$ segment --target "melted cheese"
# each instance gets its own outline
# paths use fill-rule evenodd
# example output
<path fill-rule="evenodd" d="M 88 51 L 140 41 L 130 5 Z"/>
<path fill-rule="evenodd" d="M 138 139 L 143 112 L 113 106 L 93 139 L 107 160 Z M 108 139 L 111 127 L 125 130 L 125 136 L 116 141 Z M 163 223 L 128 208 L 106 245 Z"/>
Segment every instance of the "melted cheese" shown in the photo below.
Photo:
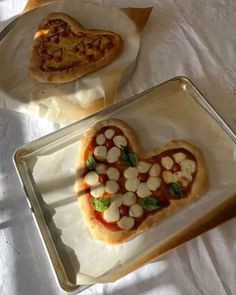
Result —
<path fill-rule="evenodd" d="M 127 140 L 124 136 L 118 135 L 114 137 L 113 140 L 114 144 L 119 148 L 121 148 L 127 146 Z"/>
<path fill-rule="evenodd" d="M 137 194 L 140 198 L 143 198 L 148 197 L 152 195 L 152 193 L 149 189 L 146 183 L 140 183 L 138 187 Z"/>
<path fill-rule="evenodd" d="M 135 204 L 136 202 L 136 194 L 133 192 L 126 192 L 123 196 L 123 204 L 127 206 L 131 206 Z"/>
<path fill-rule="evenodd" d="M 127 168 L 124 172 L 124 174 L 125 178 L 130 179 L 134 179 L 138 177 L 138 170 L 134 167 L 131 167 Z"/>
<path fill-rule="evenodd" d="M 96 165 L 96 172 L 99 174 L 105 174 L 107 170 L 107 169 L 106 165 L 105 165 L 101 163 L 100 163 Z"/>
<path fill-rule="evenodd" d="M 104 185 L 100 184 L 96 186 L 90 188 L 90 194 L 95 198 L 99 198 L 103 196 L 105 191 L 105 189 Z"/>
<path fill-rule="evenodd" d="M 131 229 L 134 225 L 134 219 L 130 217 L 126 216 L 123 216 L 117 223 L 118 226 L 122 229 L 128 230 Z"/>
<path fill-rule="evenodd" d="M 186 159 L 186 155 L 184 153 L 180 152 L 176 153 L 173 155 L 173 157 L 175 161 L 175 162 L 179 163 L 183 160 Z"/>
<path fill-rule="evenodd" d="M 113 206 L 120 207 L 122 205 L 123 201 L 123 195 L 121 194 L 116 194 L 112 196 L 111 199 L 111 203 Z"/>
<path fill-rule="evenodd" d="M 111 139 L 115 134 L 115 133 L 114 129 L 107 129 L 104 134 L 106 135 L 104 136 L 108 139 Z"/>
<path fill-rule="evenodd" d="M 196 168 L 196 163 L 192 160 L 188 159 L 184 159 L 186 160 L 181 161 L 180 165 L 181 167 L 181 171 L 182 169 L 185 173 L 189 174 L 193 174 L 195 172 Z"/>
<path fill-rule="evenodd" d="M 140 182 L 137 178 L 135 179 L 130 179 L 126 180 L 125 185 L 126 190 L 128 191 L 135 192 L 137 190 L 138 186 L 140 183 Z"/>
<path fill-rule="evenodd" d="M 106 146 L 99 146 L 95 147 L 94 151 L 94 155 L 96 159 L 101 160 L 105 160 L 107 156 L 107 150 Z"/>
<path fill-rule="evenodd" d="M 118 169 L 114 167 L 109 167 L 107 171 L 107 175 L 110 180 L 117 180 L 115 181 L 119 180 L 120 176 L 120 173 Z"/>
<path fill-rule="evenodd" d="M 112 147 L 108 152 L 107 155 L 107 159 L 108 163 L 113 163 L 119 160 L 121 153 L 120 149 L 116 147 Z"/>
<path fill-rule="evenodd" d="M 161 159 L 161 163 L 164 168 L 170 170 L 173 166 L 174 162 L 172 158 L 168 156 L 163 157 Z"/>
<path fill-rule="evenodd" d="M 180 181 L 185 188 L 191 180 L 192 182 L 192 176 L 183 171 L 177 171 L 179 172 L 175 172 L 173 175 L 174 179 L 173 182 L 177 182 Z"/>
<path fill-rule="evenodd" d="M 149 190 L 154 191 L 155 191 L 160 187 L 161 183 L 161 179 L 158 177 L 154 177 L 152 176 L 148 178 L 147 182 L 147 186 Z"/>
<path fill-rule="evenodd" d="M 96 138 L 96 142 L 98 145 L 102 145 L 105 144 L 106 140 L 105 136 L 103 135 L 105 134 L 99 134 Z"/>
<path fill-rule="evenodd" d="M 163 171 L 162 176 L 166 184 L 167 183 L 168 184 L 169 183 L 174 182 L 174 178 L 173 174 L 169 171 Z"/>
<path fill-rule="evenodd" d="M 117 206 L 110 205 L 110 207 L 103 212 L 103 218 L 108 222 L 115 222 L 119 220 L 120 216 L 119 210 Z"/>
<path fill-rule="evenodd" d="M 107 193 L 113 194 L 117 193 L 119 189 L 119 185 L 116 181 L 110 180 L 109 179 L 106 183 L 105 190 Z"/>
<path fill-rule="evenodd" d="M 85 176 L 84 179 L 85 183 L 91 186 L 92 186 L 98 183 L 99 177 L 97 173 L 93 171 L 90 171 L 92 172 L 88 172 Z"/>
<path fill-rule="evenodd" d="M 143 161 L 139 161 L 137 167 L 138 171 L 141 173 L 147 173 L 151 166 L 151 164 L 147 162 Z"/>
<path fill-rule="evenodd" d="M 131 217 L 135 217 L 137 218 L 142 216 L 143 214 L 143 209 L 139 204 L 135 204 L 131 206 L 129 210 L 129 214 Z"/>
<path fill-rule="evenodd" d="M 161 168 L 159 164 L 158 163 L 154 163 L 156 164 L 153 164 L 149 172 L 150 176 L 159 176 L 161 171 Z"/>

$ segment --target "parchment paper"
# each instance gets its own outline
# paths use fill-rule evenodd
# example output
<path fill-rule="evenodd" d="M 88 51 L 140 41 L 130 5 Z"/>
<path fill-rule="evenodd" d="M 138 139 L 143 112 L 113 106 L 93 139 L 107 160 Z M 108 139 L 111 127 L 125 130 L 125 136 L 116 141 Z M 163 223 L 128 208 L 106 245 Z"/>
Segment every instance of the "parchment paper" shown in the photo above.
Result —
<path fill-rule="evenodd" d="M 0 107 L 5 107 L 10 109 L 34 114 L 63 125 L 71 123 L 86 116 L 104 108 L 112 104 L 117 92 L 121 79 L 126 80 L 128 75 L 133 69 L 138 52 L 140 43 L 140 33 L 145 23 L 142 23 L 140 29 L 140 23 L 135 23 L 130 17 L 131 13 L 112 6 L 101 6 L 76 0 L 62 0 L 57 3 L 50 4 L 24 14 L 18 21 L 14 28 L 0 44 L 0 56 L 5 57 L 0 59 L 0 93 L 3 99 L 0 102 Z M 93 29 L 110 30 L 120 34 L 124 41 L 124 48 L 123 52 L 119 58 L 107 66 L 74 82 L 59 85 L 40 83 L 30 77 L 27 70 L 29 57 L 32 47 L 34 34 L 41 20 L 50 12 L 56 11 L 67 13 L 79 21 L 84 27 Z M 146 14 L 143 9 L 131 9 L 132 13 L 139 15 Z"/>
<path fill-rule="evenodd" d="M 110 117 L 123 119 L 138 133 L 143 150 L 147 150 L 161 146 L 173 139 L 184 139 L 194 144 L 202 150 L 206 159 L 209 171 L 210 185 L 208 192 L 198 201 L 176 213 L 167 219 L 128 242 L 115 246 L 108 246 L 93 239 L 84 224 L 74 194 L 75 161 L 80 143 L 76 140 L 66 147 L 47 155 L 38 157 L 33 170 L 33 175 L 44 200 L 53 215 L 53 221 L 60 232 L 62 242 L 66 245 L 68 257 L 76 275 L 76 284 L 82 284 L 113 281 L 117 271 L 138 260 L 145 254 L 150 252 L 165 240 L 187 227 L 218 205 L 234 194 L 236 190 L 235 178 L 236 172 L 235 145 L 222 129 L 197 103 L 184 92 L 167 88 L 158 95 L 154 92 L 130 105 L 112 113 Z M 96 116 L 93 121 L 104 118 Z"/>

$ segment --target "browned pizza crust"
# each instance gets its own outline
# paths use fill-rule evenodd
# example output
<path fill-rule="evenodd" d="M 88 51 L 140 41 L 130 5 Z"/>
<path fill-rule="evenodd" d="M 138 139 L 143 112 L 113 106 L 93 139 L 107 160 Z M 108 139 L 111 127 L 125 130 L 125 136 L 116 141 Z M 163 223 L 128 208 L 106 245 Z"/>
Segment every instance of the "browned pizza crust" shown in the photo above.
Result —
<path fill-rule="evenodd" d="M 47 83 L 66 83 L 77 79 L 82 77 L 87 74 L 97 70 L 105 66 L 110 63 L 114 60 L 121 54 L 123 47 L 123 42 L 121 36 L 117 34 L 110 31 L 91 30 L 83 28 L 81 24 L 71 17 L 63 13 L 50 13 L 42 20 L 35 34 L 34 39 L 33 47 L 29 63 L 29 71 L 30 75 L 40 82 Z M 41 40 L 39 40 L 47 34 L 47 33 L 44 27 L 50 20 L 58 20 L 58 19 L 63 21 L 69 24 L 70 30 L 74 32 L 81 32 L 87 34 L 91 36 L 112 36 L 114 43 L 114 47 L 105 52 L 102 58 L 87 64 L 83 65 L 78 65 L 72 66 L 66 69 L 61 70 L 47 71 L 43 70 L 39 65 L 39 57 L 38 52 Z"/>
<path fill-rule="evenodd" d="M 117 244 L 128 240 L 152 226 L 157 224 L 170 215 L 200 198 L 208 188 L 208 176 L 206 164 L 203 156 L 200 150 L 191 144 L 185 141 L 179 140 L 169 142 L 163 147 L 159 149 L 155 149 L 147 153 L 140 152 L 140 146 L 135 132 L 123 121 L 116 119 L 107 119 L 97 123 L 88 130 L 84 135 L 81 140 L 78 156 L 77 167 L 77 173 L 76 177 L 75 188 L 78 198 L 78 202 L 84 219 L 92 235 L 99 240 L 109 244 Z M 94 217 L 90 213 L 90 206 L 87 200 L 87 195 L 84 190 L 81 178 L 86 169 L 86 163 L 84 159 L 84 152 L 98 130 L 106 126 L 112 126 L 120 128 L 129 141 L 130 144 L 133 151 L 139 155 L 141 159 L 146 159 L 170 149 L 179 148 L 184 148 L 195 156 L 197 164 L 197 172 L 188 197 L 181 199 L 170 199 L 171 204 L 167 207 L 156 213 L 150 215 L 141 223 L 139 227 L 134 230 L 127 230 L 111 231 L 100 225 Z"/>

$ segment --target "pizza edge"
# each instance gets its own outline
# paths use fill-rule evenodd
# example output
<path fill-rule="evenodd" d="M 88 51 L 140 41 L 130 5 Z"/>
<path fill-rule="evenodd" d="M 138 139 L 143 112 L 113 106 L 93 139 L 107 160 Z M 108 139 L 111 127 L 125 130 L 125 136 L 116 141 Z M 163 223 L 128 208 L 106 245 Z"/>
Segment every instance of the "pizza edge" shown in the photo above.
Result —
<path fill-rule="evenodd" d="M 117 58 L 121 53 L 123 49 L 123 42 L 122 37 L 118 34 L 110 31 L 90 29 L 88 30 L 83 27 L 80 23 L 68 15 L 63 13 L 50 13 L 41 21 L 34 36 L 33 45 L 29 62 L 28 67 L 28 71 L 31 76 L 40 82 L 45 83 L 65 83 L 73 81 L 82 77 L 103 67 L 109 64 Z M 96 35 L 101 34 L 99 35 L 108 34 L 114 36 L 116 39 L 116 46 L 107 54 L 101 59 L 89 65 L 83 66 L 78 66 L 70 68 L 66 70 L 51 72 L 47 72 L 43 71 L 39 68 L 38 61 L 37 53 L 38 47 L 40 43 L 39 39 L 42 34 L 42 27 L 48 23 L 48 21 L 54 19 L 59 19 L 63 20 L 69 24 L 72 31 L 77 31 L 78 29 L 82 32 Z"/>
<path fill-rule="evenodd" d="M 209 180 L 205 160 L 201 151 L 190 143 L 180 140 L 171 141 L 161 148 L 154 149 L 147 153 L 140 153 L 140 147 L 138 139 L 135 133 L 127 124 L 120 120 L 116 119 L 107 119 L 109 120 L 104 120 L 97 123 L 86 132 L 81 140 L 79 154 L 78 152 L 77 170 L 75 186 L 75 190 L 77 194 L 78 200 L 82 215 L 93 237 L 108 244 L 118 244 L 126 241 L 134 237 L 152 226 L 157 224 L 170 215 L 176 212 L 180 209 L 192 203 L 201 197 L 207 189 Z M 139 154 L 142 159 L 148 158 L 158 153 L 175 148 L 184 148 L 189 151 L 195 156 L 198 167 L 194 182 L 190 193 L 187 197 L 180 200 L 171 199 L 171 204 L 167 207 L 158 212 L 148 216 L 140 225 L 136 230 L 130 230 L 110 231 L 100 225 L 97 221 L 90 213 L 90 206 L 87 200 L 87 194 L 83 192 L 83 185 L 81 179 L 81 175 L 86 171 L 86 163 L 84 160 L 84 153 L 88 145 L 97 131 L 106 126 L 114 126 L 120 128 L 128 139 L 131 146 L 134 152 Z"/>

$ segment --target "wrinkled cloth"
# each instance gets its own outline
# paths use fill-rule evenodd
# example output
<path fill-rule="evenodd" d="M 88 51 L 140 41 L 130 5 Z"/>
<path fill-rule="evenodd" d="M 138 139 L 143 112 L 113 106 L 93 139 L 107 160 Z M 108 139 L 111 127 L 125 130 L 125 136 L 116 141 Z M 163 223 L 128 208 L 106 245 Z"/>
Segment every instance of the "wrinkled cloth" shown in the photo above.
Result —
<path fill-rule="evenodd" d="M 137 66 L 128 83 L 123 86 L 119 93 L 118 100 L 131 96 L 175 76 L 185 75 L 191 79 L 232 128 L 236 132 L 235 112 L 236 108 L 236 35 L 235 31 L 236 23 L 236 2 L 232 0 L 187 1 L 181 0 L 157 0 L 144 2 L 156 5 L 142 35 L 141 46 Z M 16 148 L 27 142 L 38 138 L 53 131 L 59 127 L 47 121 L 28 115 L 1 109 L 0 114 L 0 269 L 0 295 L 64 294 L 58 287 L 29 208 L 12 162 L 12 156 Z M 166 295 L 173 294 L 236 294 L 236 244 L 235 240 L 236 232 L 236 218 L 181 246 L 155 262 L 145 266 L 114 283 L 94 285 L 81 294 L 162 294 Z M 16 15 L 22 11 L 26 0 L 2 0 L 0 4 L 0 25 L 1 29 Z M 127 6 L 138 5 L 143 5 L 143 1 L 114 1 L 92 1 L 104 4 L 119 4 Z"/>

